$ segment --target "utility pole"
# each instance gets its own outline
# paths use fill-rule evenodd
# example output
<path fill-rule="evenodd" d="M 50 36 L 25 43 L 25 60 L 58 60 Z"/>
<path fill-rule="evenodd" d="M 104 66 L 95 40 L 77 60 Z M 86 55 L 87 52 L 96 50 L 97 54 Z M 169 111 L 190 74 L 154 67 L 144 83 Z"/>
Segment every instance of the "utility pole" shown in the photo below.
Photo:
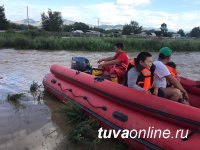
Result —
<path fill-rule="evenodd" d="M 99 16 L 98 19 L 98 32 L 99 32 L 98 36 L 100 36 L 99 25 Z"/>
<path fill-rule="evenodd" d="M 29 19 L 28 8 L 28 4 L 27 7 L 27 19 L 28 31 L 29 29 Z"/>
<path fill-rule="evenodd" d="M 98 30 L 99 28 L 99 17 L 98 19 Z"/>

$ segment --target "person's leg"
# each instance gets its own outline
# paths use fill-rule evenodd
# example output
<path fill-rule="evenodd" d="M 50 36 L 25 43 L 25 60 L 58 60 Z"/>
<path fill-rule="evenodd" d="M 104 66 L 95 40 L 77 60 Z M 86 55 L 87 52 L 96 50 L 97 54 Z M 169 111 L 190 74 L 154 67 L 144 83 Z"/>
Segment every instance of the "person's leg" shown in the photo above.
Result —
<path fill-rule="evenodd" d="M 164 93 L 165 98 L 175 101 L 177 101 L 177 103 L 180 99 L 184 99 L 183 98 L 181 91 L 178 89 L 170 87 L 166 88 L 163 88 L 161 89 Z"/>
<path fill-rule="evenodd" d="M 165 95 L 162 89 L 158 88 L 158 95 L 156 96 L 164 98 L 165 96 Z"/>
<path fill-rule="evenodd" d="M 118 76 L 116 70 L 116 68 L 114 67 L 110 69 L 109 74 L 109 75 L 113 77 L 117 77 Z"/>
<path fill-rule="evenodd" d="M 111 75 L 110 74 L 111 71 L 114 67 L 114 65 L 105 65 L 107 66 L 102 66 L 103 74 L 105 76 Z"/>
<path fill-rule="evenodd" d="M 112 82 L 118 83 L 118 75 L 116 71 L 116 68 L 114 67 L 112 68 L 111 68 L 109 73 L 110 79 Z"/>
<path fill-rule="evenodd" d="M 162 90 L 159 88 L 158 87 L 158 92 L 157 96 L 160 97 L 165 98 L 164 95 L 165 97 L 163 90 Z M 154 88 L 152 88 L 148 90 L 152 93 L 151 94 L 155 95 L 153 94 L 154 92 Z"/>
<path fill-rule="evenodd" d="M 126 70 L 123 70 L 117 67 L 115 67 L 110 70 L 110 74 L 115 74 L 118 76 L 116 77 L 123 78 L 125 76 L 126 72 Z"/>

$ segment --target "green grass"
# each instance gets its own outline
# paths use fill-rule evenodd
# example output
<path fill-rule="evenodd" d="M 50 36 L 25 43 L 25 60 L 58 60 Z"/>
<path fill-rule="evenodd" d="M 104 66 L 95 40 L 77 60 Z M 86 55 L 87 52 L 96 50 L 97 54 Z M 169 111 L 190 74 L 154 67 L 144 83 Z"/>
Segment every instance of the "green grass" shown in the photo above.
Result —
<path fill-rule="evenodd" d="M 8 94 L 7 96 L 7 100 L 10 101 L 16 101 L 20 99 L 25 96 L 24 93 L 18 93 L 16 94 L 11 94 L 13 95 Z"/>
<path fill-rule="evenodd" d="M 68 138 L 72 143 L 84 146 L 87 149 L 95 149 L 96 146 L 99 141 L 98 136 L 98 129 L 99 125 L 98 125 L 97 121 L 87 117 L 80 109 L 78 105 L 70 103 L 63 105 L 60 110 L 60 111 L 66 115 L 67 119 L 69 119 L 68 123 L 73 123 L 74 128 L 69 131 Z"/>
<path fill-rule="evenodd" d="M 23 104 L 21 104 L 19 100 L 26 95 L 23 93 L 18 93 L 16 94 L 10 94 L 12 95 L 8 94 L 7 97 L 7 99 L 9 103 L 10 104 L 14 106 L 14 107 L 17 111 L 22 108 L 23 109 L 27 107 Z"/>
<path fill-rule="evenodd" d="M 51 36 L 48 32 L 42 31 L 36 31 L 26 31 L 18 33 L 19 32 L 10 32 L 0 33 L 0 48 L 5 48 L 26 49 L 49 50 L 75 50 L 98 51 L 109 51 L 113 50 L 113 45 L 118 42 L 123 42 L 125 46 L 125 51 L 158 51 L 161 47 L 166 46 L 170 47 L 175 51 L 200 51 L 200 39 L 163 39 L 155 38 L 157 39 L 137 38 L 130 38 L 132 37 L 127 38 L 113 37 L 115 38 L 109 37 L 67 37 Z"/>
<path fill-rule="evenodd" d="M 98 123 L 95 121 L 91 119 L 87 119 L 87 120 L 81 122 L 75 126 L 75 129 L 73 129 L 69 132 L 69 136 L 68 137 L 70 141 L 76 144 L 82 145 L 86 147 L 88 149 L 95 149 L 96 145 L 100 142 L 100 139 L 98 139 Z"/>
<path fill-rule="evenodd" d="M 37 82 L 33 81 L 33 82 L 30 86 L 30 92 L 36 92 L 40 87 L 40 86 Z"/>
<path fill-rule="evenodd" d="M 31 85 L 30 86 L 30 92 L 34 99 L 37 100 L 40 104 L 40 100 L 44 99 L 43 98 L 44 93 L 43 92 L 41 89 L 41 85 L 38 84 L 38 82 L 33 81 Z"/>
<path fill-rule="evenodd" d="M 80 110 L 79 106 L 78 106 L 74 104 L 65 104 L 67 105 L 63 105 L 60 109 L 61 112 L 65 114 L 65 115 L 70 121 L 68 122 L 73 123 L 80 123 L 80 122 L 85 120 L 87 119 L 86 115 L 81 111 L 83 110 Z"/>
<path fill-rule="evenodd" d="M 68 120 L 69 120 L 68 123 L 72 123 L 73 127 L 69 132 L 67 136 L 69 141 L 70 141 L 75 144 L 77 144 L 83 147 L 83 149 L 87 149 L 91 150 L 96 149 L 96 146 L 100 144 L 101 144 L 102 140 L 99 139 L 98 136 L 99 123 L 95 120 L 86 116 L 86 114 L 81 110 L 77 104 L 73 103 L 69 103 L 62 105 L 62 107 L 60 109 L 61 112 L 65 114 Z M 113 150 L 115 149 L 116 150 L 120 149 L 122 150 L 126 149 L 126 146 L 120 142 L 114 139 L 112 139 L 113 146 Z"/>

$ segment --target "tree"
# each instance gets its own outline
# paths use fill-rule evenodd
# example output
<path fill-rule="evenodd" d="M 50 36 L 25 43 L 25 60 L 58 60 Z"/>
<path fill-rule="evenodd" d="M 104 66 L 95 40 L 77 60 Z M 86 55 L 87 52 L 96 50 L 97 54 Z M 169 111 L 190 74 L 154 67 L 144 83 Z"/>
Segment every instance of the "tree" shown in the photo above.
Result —
<path fill-rule="evenodd" d="M 83 32 L 87 32 L 85 31 L 89 30 L 89 26 L 81 22 L 75 22 L 73 26 L 74 26 L 74 30 L 82 30 Z"/>
<path fill-rule="evenodd" d="M 200 37 L 200 27 L 195 27 L 191 30 L 190 35 L 192 37 Z"/>
<path fill-rule="evenodd" d="M 162 35 L 161 31 L 155 31 L 154 34 L 155 32 L 156 36 L 161 37 L 161 33 Z"/>
<path fill-rule="evenodd" d="M 173 36 L 173 32 L 168 32 L 164 35 L 167 37 L 172 37 Z"/>
<path fill-rule="evenodd" d="M 123 27 L 122 34 L 125 35 L 130 35 L 132 32 L 132 27 L 131 26 L 127 24 L 128 25 L 124 25 Z"/>
<path fill-rule="evenodd" d="M 142 29 L 142 26 L 139 26 L 139 23 L 135 21 L 131 21 L 130 26 L 131 24 L 132 29 L 134 34 L 138 34 L 141 33 Z"/>
<path fill-rule="evenodd" d="M 11 29 L 20 30 L 26 30 L 28 27 L 27 25 L 22 24 L 18 24 L 10 22 L 9 25 L 10 30 Z M 37 29 L 37 27 L 30 25 L 29 25 L 29 29 Z"/>
<path fill-rule="evenodd" d="M 161 34 L 164 36 L 166 36 L 168 29 L 167 28 L 167 24 L 166 23 L 162 23 L 160 28 L 161 30 Z"/>
<path fill-rule="evenodd" d="M 150 34 L 155 33 L 155 30 L 153 29 L 149 30 L 144 30 L 144 32 L 148 35 L 152 35 Z"/>
<path fill-rule="evenodd" d="M 178 34 L 182 35 L 180 36 L 183 37 L 185 36 L 185 33 L 183 29 L 178 29 L 180 30 L 176 33 Z"/>
<path fill-rule="evenodd" d="M 122 34 L 122 30 L 118 29 L 108 29 L 110 30 L 106 30 L 105 33 L 110 36 L 115 37 L 120 37 Z"/>
<path fill-rule="evenodd" d="M 136 34 L 141 33 L 142 29 L 142 26 L 139 26 L 139 23 L 135 21 L 131 21 L 130 24 L 125 25 L 124 24 L 122 33 L 125 35 L 130 35 L 132 33 Z"/>
<path fill-rule="evenodd" d="M 4 11 L 4 6 L 0 6 L 0 30 L 5 30 L 9 28 L 9 23 L 6 18 L 5 15 L 5 11 L 4 13 L 5 9 Z"/>
<path fill-rule="evenodd" d="M 54 11 L 53 13 L 51 9 L 48 9 L 47 16 L 44 12 L 41 14 L 42 24 L 42 28 L 47 31 L 61 31 L 63 23 L 62 17 L 60 12 Z"/>
<path fill-rule="evenodd" d="M 104 29 L 95 27 L 90 27 L 90 31 L 91 30 L 97 31 L 102 33 L 106 33 L 106 31 Z"/>
<path fill-rule="evenodd" d="M 68 32 L 69 32 L 73 31 L 73 27 L 74 29 L 73 25 L 63 25 L 63 31 Z"/>

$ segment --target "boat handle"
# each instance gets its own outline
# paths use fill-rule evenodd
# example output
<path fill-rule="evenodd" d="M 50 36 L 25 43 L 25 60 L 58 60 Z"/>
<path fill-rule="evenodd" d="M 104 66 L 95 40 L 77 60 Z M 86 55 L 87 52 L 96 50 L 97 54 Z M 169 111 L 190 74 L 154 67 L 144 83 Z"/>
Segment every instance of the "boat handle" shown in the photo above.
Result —
<path fill-rule="evenodd" d="M 118 111 L 114 111 L 116 112 L 113 112 L 112 116 L 114 116 L 112 117 L 122 122 L 124 122 L 128 121 L 128 116 Z"/>

